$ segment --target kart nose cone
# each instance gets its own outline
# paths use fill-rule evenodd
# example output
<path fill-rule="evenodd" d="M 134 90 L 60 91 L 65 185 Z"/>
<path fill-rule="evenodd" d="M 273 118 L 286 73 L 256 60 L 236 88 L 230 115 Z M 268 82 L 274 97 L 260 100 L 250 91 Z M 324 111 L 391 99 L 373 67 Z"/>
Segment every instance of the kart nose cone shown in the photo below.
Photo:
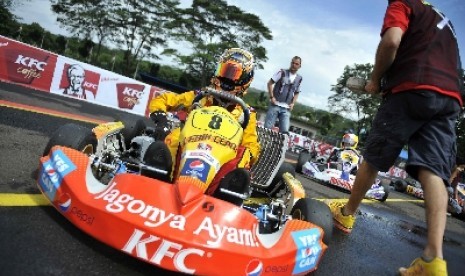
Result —
<path fill-rule="evenodd" d="M 191 182 L 195 182 L 196 179 L 184 179 L 186 180 L 176 182 L 176 186 L 178 194 L 178 198 L 180 201 L 182 205 L 186 205 L 191 202 L 203 196 L 203 191 L 197 184 L 199 183 L 188 183 Z"/>

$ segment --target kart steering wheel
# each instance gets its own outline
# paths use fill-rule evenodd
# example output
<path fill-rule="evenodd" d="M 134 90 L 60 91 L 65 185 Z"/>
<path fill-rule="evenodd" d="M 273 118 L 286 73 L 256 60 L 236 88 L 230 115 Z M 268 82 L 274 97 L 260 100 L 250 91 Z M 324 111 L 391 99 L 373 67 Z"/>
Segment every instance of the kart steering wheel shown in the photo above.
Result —
<path fill-rule="evenodd" d="M 241 126 L 244 130 L 246 128 L 249 122 L 250 116 L 250 110 L 242 99 L 236 96 L 226 92 L 220 90 L 216 90 L 211 88 L 205 88 L 205 90 L 202 90 L 194 99 L 192 103 L 193 106 L 198 106 L 199 101 L 205 97 L 210 96 L 212 96 L 220 102 L 226 101 L 235 103 L 241 106 L 244 115 L 243 122 L 242 121 Z"/>

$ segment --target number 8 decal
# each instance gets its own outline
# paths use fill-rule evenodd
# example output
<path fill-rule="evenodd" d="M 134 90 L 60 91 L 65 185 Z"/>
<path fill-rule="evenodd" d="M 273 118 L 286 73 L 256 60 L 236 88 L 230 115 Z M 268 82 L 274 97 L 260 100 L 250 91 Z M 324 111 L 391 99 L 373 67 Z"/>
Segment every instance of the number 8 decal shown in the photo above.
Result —
<path fill-rule="evenodd" d="M 213 115 L 211 120 L 208 125 L 209 128 L 214 129 L 219 129 L 221 126 L 222 118 L 220 116 L 214 115 Z"/>

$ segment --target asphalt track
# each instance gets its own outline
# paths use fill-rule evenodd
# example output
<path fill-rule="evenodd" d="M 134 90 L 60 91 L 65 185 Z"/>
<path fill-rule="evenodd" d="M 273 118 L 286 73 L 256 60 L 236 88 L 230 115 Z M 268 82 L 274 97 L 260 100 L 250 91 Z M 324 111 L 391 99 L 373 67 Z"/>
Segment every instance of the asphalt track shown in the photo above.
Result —
<path fill-rule="evenodd" d="M 38 160 L 49 138 L 55 129 L 69 121 L 91 127 L 100 122 L 136 116 L 113 109 L 93 105 L 82 101 L 60 97 L 30 90 L 10 84 L 0 83 L 0 275 L 179 275 L 155 267 L 135 259 L 103 244 L 88 236 L 76 228 L 51 207 L 40 193 L 35 182 Z M 360 209 L 355 228 L 350 236 L 344 235 L 335 230 L 328 250 L 314 275 L 396 275 L 398 267 L 407 265 L 420 254 L 426 239 L 423 202 L 407 195 L 392 191 L 387 201 L 383 203 L 366 199 Z M 464 275 L 465 267 L 465 222 L 448 216 L 446 233 L 444 239 L 444 252 L 448 265 L 449 275 Z M 298 175 L 310 197 L 319 199 L 334 198 L 347 199 L 349 194 L 321 185 Z M 219 267 L 217 275 L 228 275 L 227 271 L 222 271 Z"/>

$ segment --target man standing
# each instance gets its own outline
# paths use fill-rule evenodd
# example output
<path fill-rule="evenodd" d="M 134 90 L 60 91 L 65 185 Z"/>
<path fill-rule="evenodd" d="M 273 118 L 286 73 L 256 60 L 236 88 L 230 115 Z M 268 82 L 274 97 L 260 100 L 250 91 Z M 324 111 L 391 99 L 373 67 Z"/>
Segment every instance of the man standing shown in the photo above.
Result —
<path fill-rule="evenodd" d="M 272 76 L 272 78 L 268 81 L 267 86 L 270 97 L 270 103 L 267 112 L 264 125 L 265 128 L 272 128 L 275 124 L 277 117 L 279 120 L 279 132 L 288 132 L 290 125 L 290 118 L 292 110 L 300 92 L 300 85 L 302 81 L 302 77 L 297 72 L 301 66 L 301 58 L 297 56 L 292 58 L 290 67 L 288 70 L 282 69 Z"/>
<path fill-rule="evenodd" d="M 346 205 L 332 201 L 328 202 L 337 228 L 350 234 L 355 221 L 355 213 L 365 194 L 374 181 L 379 171 L 387 171 L 399 154 L 403 146 L 407 144 L 409 148 L 406 172 L 421 183 L 424 192 L 425 212 L 428 232 L 426 245 L 421 257 L 414 260 L 409 268 L 399 268 L 400 275 L 447 275 L 447 267 L 443 257 L 443 236 L 445 231 L 448 196 L 446 186 L 450 185 L 449 181 L 456 157 L 456 142 L 455 123 L 463 104 L 461 94 L 463 87 L 461 64 L 455 32 L 450 21 L 434 7 L 422 0 L 390 0 L 387 8 L 381 33 L 381 40 L 377 49 L 374 68 L 370 80 L 365 87 L 367 93 L 382 93 L 383 99 L 372 125 L 363 156 L 364 160 L 358 171 L 349 200 Z"/>

